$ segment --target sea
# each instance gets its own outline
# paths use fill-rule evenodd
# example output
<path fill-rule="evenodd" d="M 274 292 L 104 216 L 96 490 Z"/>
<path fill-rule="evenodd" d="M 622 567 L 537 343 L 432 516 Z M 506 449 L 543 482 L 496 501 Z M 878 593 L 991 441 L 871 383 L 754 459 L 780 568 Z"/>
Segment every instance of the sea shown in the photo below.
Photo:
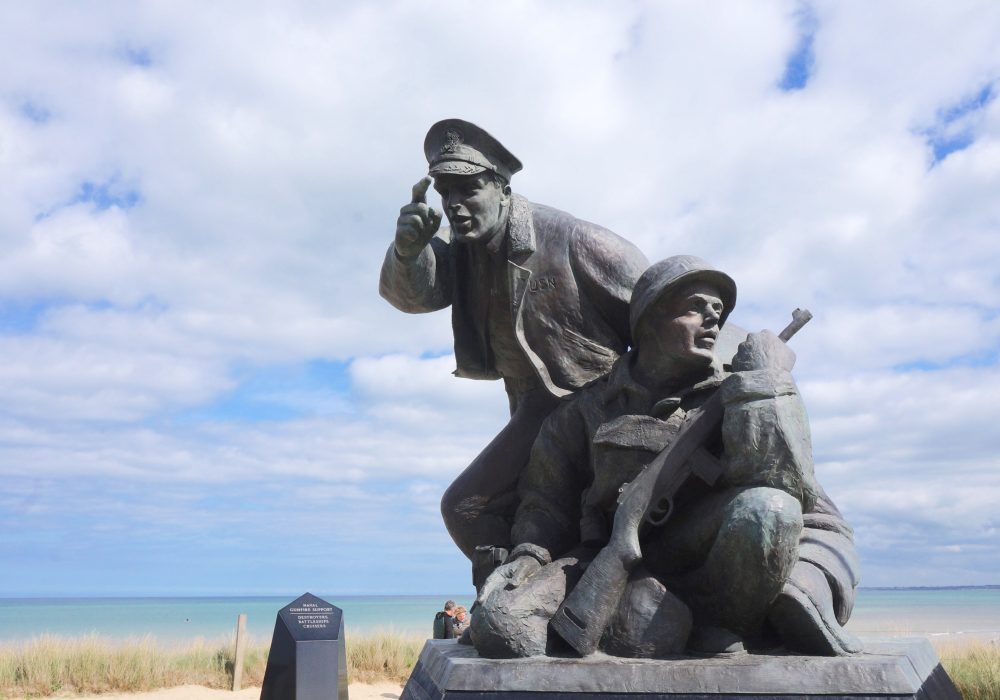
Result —
<path fill-rule="evenodd" d="M 111 597 L 105 598 L 0 598 L 0 643 L 23 642 L 45 635 L 76 637 L 91 635 L 121 641 L 149 636 L 164 644 L 185 644 L 199 638 L 209 641 L 223 641 L 234 637 L 238 615 L 247 614 L 247 630 L 251 639 L 262 642 L 270 639 L 278 610 L 293 601 L 288 597 Z M 931 638 L 980 640 L 1000 644 L 1000 586 L 996 587 L 860 589 L 848 629 L 863 636 L 926 636 Z M 433 617 L 447 598 L 471 608 L 472 600 L 457 596 L 343 596 L 316 594 L 343 610 L 346 635 L 370 634 L 381 631 L 430 636 Z"/>

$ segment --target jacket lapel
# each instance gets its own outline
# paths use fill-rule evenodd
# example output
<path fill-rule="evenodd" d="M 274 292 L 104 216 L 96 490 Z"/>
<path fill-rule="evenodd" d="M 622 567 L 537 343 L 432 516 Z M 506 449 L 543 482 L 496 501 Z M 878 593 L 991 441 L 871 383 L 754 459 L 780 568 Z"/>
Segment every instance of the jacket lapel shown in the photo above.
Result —
<path fill-rule="evenodd" d="M 508 227 L 509 246 L 508 251 L 509 258 L 514 259 L 532 253 L 536 250 L 536 240 L 531 209 L 527 200 L 519 195 L 512 195 Z"/>

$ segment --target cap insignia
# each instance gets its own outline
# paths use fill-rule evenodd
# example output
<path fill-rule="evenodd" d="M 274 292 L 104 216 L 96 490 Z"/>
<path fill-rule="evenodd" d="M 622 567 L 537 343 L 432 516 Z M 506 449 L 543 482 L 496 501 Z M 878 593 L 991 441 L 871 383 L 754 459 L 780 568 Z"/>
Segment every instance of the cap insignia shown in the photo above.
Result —
<path fill-rule="evenodd" d="M 445 141 L 441 148 L 441 153 L 450 153 L 455 151 L 463 142 L 462 134 L 457 129 L 448 129 L 445 134 Z"/>

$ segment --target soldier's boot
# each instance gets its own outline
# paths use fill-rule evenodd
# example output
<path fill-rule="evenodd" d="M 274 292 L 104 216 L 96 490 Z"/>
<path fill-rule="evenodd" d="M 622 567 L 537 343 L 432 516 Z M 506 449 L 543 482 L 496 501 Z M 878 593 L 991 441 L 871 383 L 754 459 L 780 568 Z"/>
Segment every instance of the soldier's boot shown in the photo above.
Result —
<path fill-rule="evenodd" d="M 742 638 L 734 632 L 723 627 L 706 625 L 693 627 L 686 647 L 689 654 L 696 656 L 732 656 L 746 654 L 746 649 Z"/>
<path fill-rule="evenodd" d="M 786 646 L 792 650 L 816 655 L 835 656 L 847 656 L 862 651 L 863 646 L 860 640 L 842 627 L 836 618 L 830 586 L 821 570 L 807 562 L 799 561 L 768 613 L 768 619 L 779 634 Z"/>
<path fill-rule="evenodd" d="M 478 595 L 488 577 L 500 566 L 505 563 L 510 551 L 508 546 L 480 545 L 475 548 L 472 560 L 472 581 Z"/>
<path fill-rule="evenodd" d="M 509 554 L 509 548 L 491 545 L 478 545 L 475 549 L 472 561 L 472 575 L 473 583 L 477 593 L 477 600 L 469 611 L 470 618 L 475 615 L 479 606 L 478 599 L 483 585 L 493 571 L 505 562 Z M 473 645 L 470 626 L 459 639 L 459 644 Z"/>

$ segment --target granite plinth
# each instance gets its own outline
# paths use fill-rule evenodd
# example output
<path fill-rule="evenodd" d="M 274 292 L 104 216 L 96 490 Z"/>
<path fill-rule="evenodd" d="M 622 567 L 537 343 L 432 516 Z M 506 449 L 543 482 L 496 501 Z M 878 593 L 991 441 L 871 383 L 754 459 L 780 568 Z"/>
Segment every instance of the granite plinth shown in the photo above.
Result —
<path fill-rule="evenodd" d="M 786 654 L 750 654 L 726 658 L 626 659 L 598 654 L 582 659 L 540 657 L 498 660 L 480 658 L 472 647 L 458 644 L 453 640 L 428 640 L 399 700 L 598 700 L 787 700 L 811 698 L 855 700 L 962 700 L 926 639 L 894 639 L 890 640 L 865 640 L 865 652 L 851 657 L 815 657 Z"/>
<path fill-rule="evenodd" d="M 261 690 L 260 700 L 348 700 L 348 684 L 343 614 L 340 609 L 310 593 L 306 593 L 278 612 Z"/>

